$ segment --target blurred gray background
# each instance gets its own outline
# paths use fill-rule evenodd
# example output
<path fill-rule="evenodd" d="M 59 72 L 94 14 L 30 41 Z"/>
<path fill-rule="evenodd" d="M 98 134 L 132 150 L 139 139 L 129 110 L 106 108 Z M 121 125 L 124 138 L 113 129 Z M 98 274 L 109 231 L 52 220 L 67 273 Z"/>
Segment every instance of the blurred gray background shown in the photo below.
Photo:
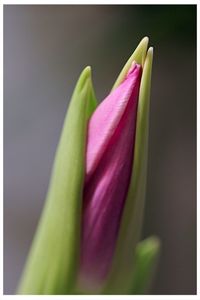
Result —
<path fill-rule="evenodd" d="M 151 101 L 149 159 L 147 191 L 143 237 L 153 234 L 158 235 L 162 242 L 162 251 L 158 270 L 151 293 L 156 294 L 196 294 L 196 288 L 196 5 L 170 5 L 94 6 L 21 6 L 10 5 L 4 7 L 4 294 L 14 294 L 44 202 L 56 147 L 71 94 L 81 70 L 87 65 L 92 65 L 94 85 L 98 99 L 103 99 L 109 91 L 121 68 L 143 36 L 149 36 L 151 45 L 155 46 Z"/>

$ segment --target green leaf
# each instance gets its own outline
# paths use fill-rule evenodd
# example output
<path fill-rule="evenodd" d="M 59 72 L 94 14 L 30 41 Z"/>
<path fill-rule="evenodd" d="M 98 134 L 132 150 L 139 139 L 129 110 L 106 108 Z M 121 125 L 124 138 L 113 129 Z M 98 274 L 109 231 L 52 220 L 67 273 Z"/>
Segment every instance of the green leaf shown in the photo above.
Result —
<path fill-rule="evenodd" d="M 51 179 L 47 196 L 41 217 L 39 223 L 18 290 L 18 294 L 66 294 L 73 293 L 73 287 L 79 261 L 79 251 L 80 233 L 82 202 L 82 196 L 85 168 L 85 152 L 87 129 L 87 122 L 89 118 L 96 106 L 96 101 L 92 87 L 90 67 L 87 67 L 82 73 L 75 88 L 69 107 L 62 131 L 54 162 Z"/>
<path fill-rule="evenodd" d="M 117 79 L 112 89 L 114 89 L 118 86 L 119 86 L 122 81 L 123 81 L 131 66 L 133 61 L 135 61 L 139 64 L 143 66 L 144 64 L 145 59 L 148 45 L 149 39 L 148 37 L 144 37 L 140 42 L 139 44 L 124 66 Z"/>
<path fill-rule="evenodd" d="M 138 244 L 136 248 L 136 257 L 135 264 L 134 279 L 132 288 L 130 292 L 130 294 L 146 294 L 148 291 L 152 282 L 156 267 L 159 255 L 160 249 L 160 242 L 158 238 L 154 237 L 149 237 Z"/>
<path fill-rule="evenodd" d="M 119 234 L 111 270 L 102 293 L 111 294 L 125 294 L 129 293 L 133 279 L 134 265 L 134 253 L 138 240 L 139 240 L 143 217 L 144 204 L 146 184 L 147 165 L 148 143 L 149 112 L 150 87 L 151 83 L 151 74 L 153 54 L 153 49 L 149 48 L 145 59 L 141 81 L 140 87 L 138 107 L 135 144 L 133 166 L 129 189 L 122 217 Z"/>

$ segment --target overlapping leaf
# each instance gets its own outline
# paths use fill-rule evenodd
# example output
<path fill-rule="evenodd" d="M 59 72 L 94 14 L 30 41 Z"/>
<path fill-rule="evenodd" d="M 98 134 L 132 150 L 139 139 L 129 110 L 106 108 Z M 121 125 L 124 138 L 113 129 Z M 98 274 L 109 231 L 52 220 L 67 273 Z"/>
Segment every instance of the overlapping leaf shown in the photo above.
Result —
<path fill-rule="evenodd" d="M 136 49 L 141 54 L 136 57 L 133 54 L 131 59 L 136 61 L 138 63 L 142 64 L 143 58 L 144 60 L 144 65 L 140 88 L 137 117 L 136 132 L 133 166 L 131 179 L 128 193 L 121 222 L 119 235 L 112 266 L 111 271 L 102 293 L 113 294 L 125 294 L 129 293 L 134 275 L 134 262 L 135 258 L 134 253 L 137 244 L 139 240 L 143 217 L 146 183 L 147 165 L 148 143 L 149 111 L 150 88 L 151 80 L 151 74 L 153 54 L 153 49 L 149 48 L 145 58 L 144 58 L 147 45 L 143 40 L 138 47 L 141 45 L 140 51 Z M 128 62 L 125 66 L 131 63 L 130 58 Z M 117 80 L 118 84 L 121 80 Z"/>
<path fill-rule="evenodd" d="M 79 254 L 80 226 L 82 202 L 82 194 L 85 169 L 85 149 L 87 129 L 87 122 L 96 105 L 94 94 L 91 81 L 91 74 L 90 69 L 88 66 L 82 73 L 74 91 L 63 128 L 54 163 L 48 194 L 39 224 L 28 259 L 18 291 L 19 294 L 66 294 L 73 293 L 73 287 L 79 260 Z"/>

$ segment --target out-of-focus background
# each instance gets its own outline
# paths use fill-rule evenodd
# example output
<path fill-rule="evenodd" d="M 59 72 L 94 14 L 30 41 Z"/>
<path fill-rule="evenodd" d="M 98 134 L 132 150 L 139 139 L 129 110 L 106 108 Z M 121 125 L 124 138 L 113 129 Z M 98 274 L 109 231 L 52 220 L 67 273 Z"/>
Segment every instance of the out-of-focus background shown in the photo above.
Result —
<path fill-rule="evenodd" d="M 86 65 L 92 65 L 94 86 L 99 100 L 103 99 L 109 91 L 123 65 L 137 45 L 142 37 L 149 36 L 151 45 L 155 46 L 152 84 L 150 126 L 148 178 L 143 237 L 153 234 L 158 235 L 162 242 L 162 250 L 158 270 L 151 292 L 153 294 L 196 294 L 196 288 L 196 5 L 162 5 L 80 6 L 20 6 L 10 5 L 4 7 L 4 294 L 14 294 L 16 289 L 44 202 L 55 152 L 66 111 L 74 86 L 81 71 Z"/>

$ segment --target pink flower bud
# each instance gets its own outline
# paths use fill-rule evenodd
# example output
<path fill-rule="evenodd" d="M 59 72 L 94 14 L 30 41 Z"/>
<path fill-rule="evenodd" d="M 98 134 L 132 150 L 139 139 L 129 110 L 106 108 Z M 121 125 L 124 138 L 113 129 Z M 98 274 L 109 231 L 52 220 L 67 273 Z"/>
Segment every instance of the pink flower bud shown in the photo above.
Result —
<path fill-rule="evenodd" d="M 80 278 L 84 285 L 88 283 L 97 285 L 103 281 L 107 275 L 111 266 L 113 256 L 119 231 L 121 218 L 130 180 L 132 170 L 136 124 L 138 98 L 142 68 L 139 64 L 134 63 L 123 82 L 107 96 L 103 102 L 99 105 L 89 120 L 86 155 L 86 172 L 83 201 L 82 237 L 81 242 Z"/>

